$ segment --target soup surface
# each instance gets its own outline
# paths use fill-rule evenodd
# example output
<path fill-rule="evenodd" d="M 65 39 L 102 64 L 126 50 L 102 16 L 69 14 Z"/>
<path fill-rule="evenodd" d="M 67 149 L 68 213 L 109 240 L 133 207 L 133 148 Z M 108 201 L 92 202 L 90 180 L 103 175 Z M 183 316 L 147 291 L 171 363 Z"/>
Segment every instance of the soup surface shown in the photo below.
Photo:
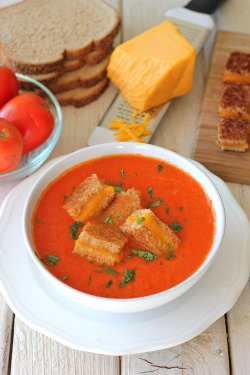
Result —
<path fill-rule="evenodd" d="M 39 200 L 33 214 L 32 224 L 33 238 L 37 254 L 49 271 L 61 281 L 78 290 L 94 295 L 113 298 L 131 298 L 144 296 L 160 292 L 172 287 L 183 281 L 195 272 L 204 261 L 212 246 L 215 229 L 215 221 L 214 212 L 210 201 L 203 189 L 191 176 L 178 168 L 162 160 L 137 154 L 111 155 L 90 160 L 74 166 L 59 176 L 48 185 Z M 94 173 L 110 184 L 117 187 L 118 193 L 120 189 L 126 190 L 133 187 L 142 192 L 142 203 L 145 208 L 150 207 L 160 220 L 171 226 L 180 240 L 178 248 L 167 257 L 160 256 L 156 257 L 130 239 L 126 245 L 122 260 L 111 267 L 104 267 L 89 261 L 85 258 L 72 253 L 75 243 L 75 238 L 81 231 L 83 226 L 74 226 L 75 222 L 62 207 L 65 197 L 87 177 Z"/>

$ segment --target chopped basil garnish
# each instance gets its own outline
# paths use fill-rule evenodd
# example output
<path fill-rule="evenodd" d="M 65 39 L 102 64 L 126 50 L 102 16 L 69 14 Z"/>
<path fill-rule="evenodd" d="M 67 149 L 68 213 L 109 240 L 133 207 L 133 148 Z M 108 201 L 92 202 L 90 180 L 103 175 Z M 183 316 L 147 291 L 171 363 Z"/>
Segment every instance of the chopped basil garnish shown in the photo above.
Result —
<path fill-rule="evenodd" d="M 169 227 L 173 228 L 174 231 L 181 231 L 183 227 L 183 226 L 176 221 L 174 221 L 171 226 L 170 224 Z"/>
<path fill-rule="evenodd" d="M 120 175 L 121 173 L 122 178 L 124 178 L 125 174 L 124 170 L 120 170 Z"/>
<path fill-rule="evenodd" d="M 165 259 L 168 260 L 173 260 L 171 259 L 175 258 L 175 256 L 173 248 L 168 244 L 169 254 L 169 256 Z"/>
<path fill-rule="evenodd" d="M 69 234 L 70 238 L 75 239 L 77 239 L 79 235 L 78 236 L 77 230 L 78 228 L 83 226 L 83 223 L 80 221 L 76 221 L 76 222 L 69 226 L 70 231 Z"/>
<path fill-rule="evenodd" d="M 165 168 L 161 165 L 157 165 L 157 168 L 159 172 L 163 170 Z"/>
<path fill-rule="evenodd" d="M 40 258 L 39 256 L 39 258 L 44 264 L 52 266 L 57 264 L 57 262 L 61 259 L 57 256 L 55 256 L 50 254 L 46 254 L 45 258 Z"/>
<path fill-rule="evenodd" d="M 136 223 L 139 225 L 140 224 L 147 219 L 144 217 L 140 217 L 136 219 Z"/>
<path fill-rule="evenodd" d="M 69 277 L 65 276 L 63 277 L 62 278 L 63 282 L 64 281 L 68 279 L 68 278 Z"/>
<path fill-rule="evenodd" d="M 113 222 L 113 221 L 109 215 L 104 221 L 105 223 L 112 224 Z"/>
<path fill-rule="evenodd" d="M 110 288 L 110 287 L 113 283 L 113 281 L 111 280 L 109 281 L 108 281 L 105 287 L 106 288 Z"/>
<path fill-rule="evenodd" d="M 98 273 L 102 273 L 104 271 L 100 270 L 94 270 L 94 272 Z"/>
<path fill-rule="evenodd" d="M 157 256 L 152 253 L 153 252 L 140 250 L 135 249 L 131 249 L 131 252 L 135 255 L 137 255 L 142 258 L 145 258 L 146 262 L 149 262 L 157 258 Z"/>
<path fill-rule="evenodd" d="M 115 274 L 119 274 L 120 273 L 108 267 L 104 266 L 103 265 L 103 269 L 110 274 L 115 275 Z"/>
<path fill-rule="evenodd" d="M 135 269 L 128 269 L 124 271 L 124 276 L 120 285 L 120 289 L 121 288 L 127 285 L 128 282 L 133 281 L 134 281 L 135 277 Z"/>
<path fill-rule="evenodd" d="M 39 223 L 43 223 L 45 222 L 39 219 L 36 218 L 33 220 Z"/>

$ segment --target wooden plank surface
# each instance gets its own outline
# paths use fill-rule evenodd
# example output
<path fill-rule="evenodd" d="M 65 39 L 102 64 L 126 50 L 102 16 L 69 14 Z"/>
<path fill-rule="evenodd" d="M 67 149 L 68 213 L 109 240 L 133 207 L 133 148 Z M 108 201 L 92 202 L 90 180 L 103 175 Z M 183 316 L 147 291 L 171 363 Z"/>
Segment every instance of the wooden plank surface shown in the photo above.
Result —
<path fill-rule="evenodd" d="M 237 182 L 239 183 L 250 184 L 250 175 L 249 171 L 250 161 L 250 149 L 243 153 L 228 151 L 222 151 L 216 143 L 218 130 L 217 128 L 220 117 L 218 113 L 218 108 L 224 85 L 221 80 L 223 70 L 230 53 L 234 51 L 238 51 L 250 53 L 250 34 L 219 31 L 216 37 L 210 71 L 206 87 L 204 99 L 202 104 L 196 140 L 192 154 L 192 158 L 198 161 L 204 165 L 215 174 L 222 178 L 225 181 Z"/>

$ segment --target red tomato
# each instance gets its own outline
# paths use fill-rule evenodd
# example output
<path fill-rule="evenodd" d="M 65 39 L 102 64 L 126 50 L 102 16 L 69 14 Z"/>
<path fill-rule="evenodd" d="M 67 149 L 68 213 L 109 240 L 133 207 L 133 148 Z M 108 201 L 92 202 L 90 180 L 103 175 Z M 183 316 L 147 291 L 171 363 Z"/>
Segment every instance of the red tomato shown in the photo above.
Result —
<path fill-rule="evenodd" d="M 14 72 L 10 69 L 6 67 L 2 66 L 0 66 L 0 107 L 1 107 L 7 102 L 11 99 L 18 94 L 19 86 L 18 81 L 16 77 Z"/>
<path fill-rule="evenodd" d="M 6 172 L 15 169 L 18 165 L 20 161 L 22 155 L 23 147 L 23 142 L 21 134 L 19 130 L 12 124 L 8 121 L 4 119 L 0 118 L 0 173 Z"/>
<path fill-rule="evenodd" d="M 34 149 L 46 141 L 53 129 L 54 125 L 54 118 L 45 100 L 39 96 L 33 93 L 22 93 L 13 98 L 4 105 L 0 111 L 0 117 L 5 118 L 16 126 L 20 131 L 22 135 L 24 147 L 23 150 L 23 155 Z"/>

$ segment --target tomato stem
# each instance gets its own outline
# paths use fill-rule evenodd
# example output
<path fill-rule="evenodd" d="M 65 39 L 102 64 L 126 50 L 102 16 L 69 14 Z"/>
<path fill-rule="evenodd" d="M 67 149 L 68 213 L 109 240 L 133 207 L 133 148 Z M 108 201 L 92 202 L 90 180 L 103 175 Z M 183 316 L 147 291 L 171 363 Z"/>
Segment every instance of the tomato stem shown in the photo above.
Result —
<path fill-rule="evenodd" d="M 6 138 L 6 133 L 4 132 L 0 132 L 0 138 Z"/>

